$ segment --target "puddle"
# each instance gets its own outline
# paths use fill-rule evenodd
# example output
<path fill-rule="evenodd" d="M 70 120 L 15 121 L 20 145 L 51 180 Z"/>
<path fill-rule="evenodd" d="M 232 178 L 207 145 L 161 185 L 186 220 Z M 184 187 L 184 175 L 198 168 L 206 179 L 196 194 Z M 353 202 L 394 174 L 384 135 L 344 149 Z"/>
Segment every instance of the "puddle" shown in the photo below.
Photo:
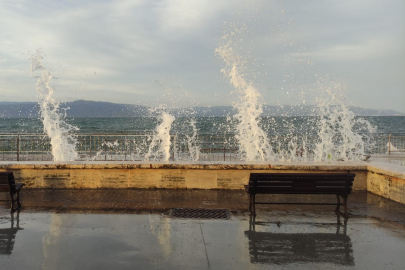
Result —
<path fill-rule="evenodd" d="M 346 223 L 332 214 L 314 216 L 310 215 L 280 214 L 263 213 L 254 221 L 234 211 L 230 220 L 173 219 L 161 213 L 143 214 L 113 213 L 86 213 L 22 212 L 13 216 L 2 211 L 0 228 L 0 264 L 6 269 L 156 269 L 314 269 L 401 269 L 405 263 L 403 252 L 405 248 L 405 228 L 364 216 L 351 218 Z"/>

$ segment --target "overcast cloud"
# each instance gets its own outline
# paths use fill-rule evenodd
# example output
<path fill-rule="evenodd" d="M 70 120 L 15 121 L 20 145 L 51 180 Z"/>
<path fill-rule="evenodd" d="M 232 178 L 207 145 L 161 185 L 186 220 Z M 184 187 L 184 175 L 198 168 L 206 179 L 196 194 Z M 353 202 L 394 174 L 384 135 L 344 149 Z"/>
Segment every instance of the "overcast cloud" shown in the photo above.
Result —
<path fill-rule="evenodd" d="M 232 88 L 219 72 L 225 65 L 215 54 L 215 50 L 221 43 L 221 36 L 235 28 L 245 27 L 244 33 L 236 40 L 238 53 L 247 59 L 246 77 L 255 84 L 263 96 L 263 102 L 270 105 L 312 103 L 310 92 L 319 77 L 326 75 L 345 84 L 348 90 L 347 95 L 354 105 L 368 108 L 391 109 L 405 112 L 405 2 L 401 0 L 379 1 L 365 0 L 329 1 L 325 0 L 289 1 L 181 0 L 95 1 L 14 1 L 0 0 L 0 101 L 36 101 L 35 80 L 30 74 L 30 55 L 40 48 L 45 56 L 44 63 L 54 78 L 51 83 L 60 102 L 80 99 L 135 104 L 156 104 L 166 88 L 180 88 L 177 95 L 183 95 L 185 90 L 194 105 L 230 105 Z"/>

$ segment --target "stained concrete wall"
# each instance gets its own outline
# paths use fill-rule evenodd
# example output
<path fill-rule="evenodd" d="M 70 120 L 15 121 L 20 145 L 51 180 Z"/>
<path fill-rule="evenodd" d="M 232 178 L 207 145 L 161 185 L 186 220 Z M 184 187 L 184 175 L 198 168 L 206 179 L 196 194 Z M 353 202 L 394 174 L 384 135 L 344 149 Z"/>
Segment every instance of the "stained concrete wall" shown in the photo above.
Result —
<path fill-rule="evenodd" d="M 356 173 L 353 190 L 366 190 L 379 195 L 405 204 L 405 167 L 382 164 L 375 164 L 363 162 L 307 163 L 301 162 L 291 163 L 263 164 L 209 163 L 188 164 L 184 163 L 152 163 L 122 162 L 70 162 L 66 163 L 40 162 L 31 163 L 27 162 L 0 162 L 0 171 L 13 171 L 17 181 L 25 183 L 27 188 L 163 188 L 186 189 L 242 189 L 248 181 L 250 172 L 299 173 L 351 172 Z"/>
<path fill-rule="evenodd" d="M 405 171 L 403 167 L 399 166 L 394 166 L 390 164 L 379 164 L 377 165 L 369 166 L 367 176 L 367 183 L 368 191 L 381 196 L 395 201 L 400 202 L 405 204 Z"/>
<path fill-rule="evenodd" d="M 23 170 L 12 170 L 17 180 L 25 183 L 27 187 L 34 188 L 154 188 L 195 189 L 243 189 L 243 185 L 247 184 L 249 178 L 249 174 L 253 172 L 281 172 L 285 173 L 292 172 L 315 172 L 299 170 L 294 171 L 290 170 L 283 171 L 265 170 L 190 170 L 181 169 L 177 170 L 171 169 L 166 170 L 160 169 L 55 169 L 53 170 L 29 169 Z M 366 190 L 366 178 L 367 172 L 359 171 L 361 172 L 353 171 L 357 174 L 354 184 L 354 189 L 361 190 Z"/>
<path fill-rule="evenodd" d="M 321 173 L 330 172 L 355 172 L 356 176 L 353 188 L 357 190 L 367 190 L 367 167 L 363 165 L 343 164 L 319 164 L 315 163 L 309 164 L 300 163 L 294 164 L 207 164 L 149 164 L 129 162 L 121 163 L 80 162 L 61 164 L 49 162 L 40 162 L 38 163 L 16 163 L 0 164 L 0 171 L 13 171 L 17 181 L 24 182 L 28 188 L 161 188 L 206 189 L 243 189 L 243 185 L 247 184 L 251 172 L 275 172 L 282 173 L 317 172 Z"/>

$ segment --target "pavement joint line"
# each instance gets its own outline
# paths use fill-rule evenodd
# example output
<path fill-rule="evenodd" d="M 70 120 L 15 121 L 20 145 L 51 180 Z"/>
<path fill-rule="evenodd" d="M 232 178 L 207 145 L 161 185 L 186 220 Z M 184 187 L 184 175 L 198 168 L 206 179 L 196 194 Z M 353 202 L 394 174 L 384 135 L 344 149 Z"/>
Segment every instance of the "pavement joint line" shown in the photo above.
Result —
<path fill-rule="evenodd" d="M 208 255 L 207 248 L 206 249 L 206 244 L 202 228 L 201 223 L 200 221 L 200 228 L 201 232 L 204 245 L 206 257 L 208 265 L 208 269 L 211 269 Z"/>

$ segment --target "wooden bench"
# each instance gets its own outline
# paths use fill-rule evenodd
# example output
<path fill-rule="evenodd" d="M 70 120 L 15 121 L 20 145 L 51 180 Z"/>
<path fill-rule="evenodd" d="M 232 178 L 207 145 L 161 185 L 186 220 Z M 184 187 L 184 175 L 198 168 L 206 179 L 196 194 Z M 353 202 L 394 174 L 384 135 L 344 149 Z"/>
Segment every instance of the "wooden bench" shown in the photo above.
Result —
<path fill-rule="evenodd" d="M 15 183 L 15 181 L 14 176 L 12 172 L 0 172 L 0 192 L 6 192 L 10 194 L 11 202 L 11 212 L 13 212 L 21 208 L 21 204 L 19 199 L 19 195 L 21 188 L 26 184 L 22 183 Z M 15 207 L 15 203 L 17 203 L 17 207 Z"/>
<path fill-rule="evenodd" d="M 347 217 L 347 197 L 351 192 L 355 174 L 353 173 L 251 173 L 248 185 L 245 185 L 245 189 L 250 196 L 249 210 L 252 216 L 256 216 L 255 204 L 294 204 L 317 205 L 337 205 L 335 212 Z M 256 202 L 255 198 L 256 194 L 329 194 L 337 196 L 337 203 L 305 203 L 283 202 Z M 340 212 L 340 207 L 342 204 L 344 208 L 344 213 Z M 343 197 L 343 203 L 340 202 L 340 197 Z"/>

